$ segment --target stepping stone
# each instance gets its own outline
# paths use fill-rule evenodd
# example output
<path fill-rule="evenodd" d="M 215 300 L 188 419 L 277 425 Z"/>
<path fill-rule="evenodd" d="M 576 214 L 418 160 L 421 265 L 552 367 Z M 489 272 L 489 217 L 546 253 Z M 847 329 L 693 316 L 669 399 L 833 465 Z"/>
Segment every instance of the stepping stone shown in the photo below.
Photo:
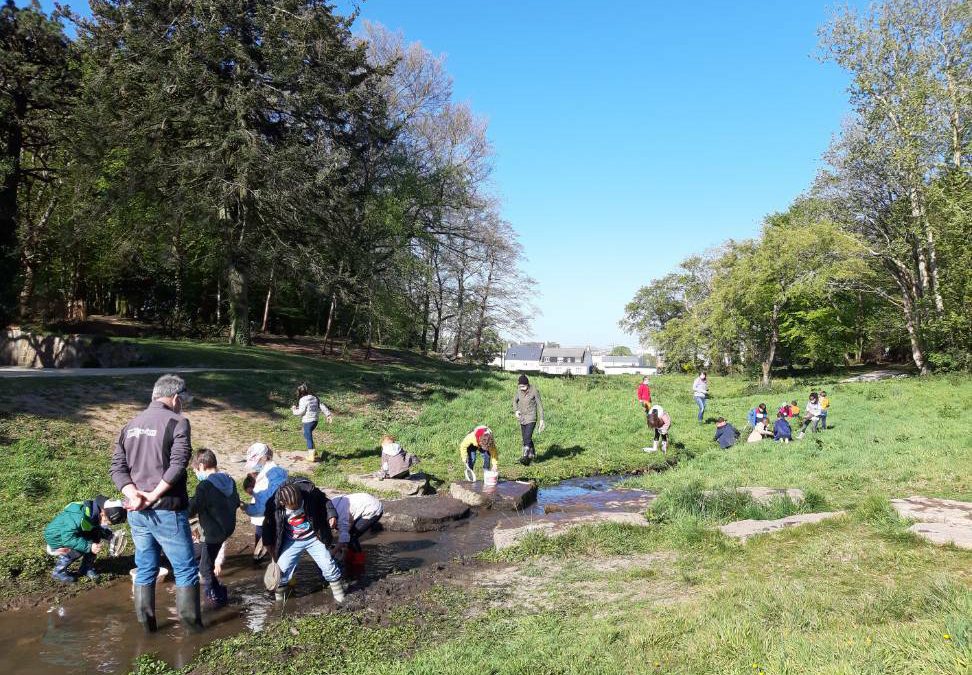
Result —
<path fill-rule="evenodd" d="M 805 496 L 802 490 L 794 488 L 780 488 L 760 487 L 742 487 L 736 488 L 736 492 L 749 494 L 754 501 L 760 504 L 767 505 L 774 499 L 780 497 L 788 497 L 794 504 L 801 504 L 804 500 Z M 715 490 L 709 490 L 702 493 L 707 497 L 713 497 L 719 492 Z"/>
<path fill-rule="evenodd" d="M 380 480 L 371 473 L 365 474 L 348 474 L 345 479 L 350 483 L 364 487 L 370 490 L 396 493 L 405 496 L 428 494 L 433 491 L 430 487 L 428 477 L 423 473 L 411 474 L 408 478 L 398 479 L 387 478 Z"/>
<path fill-rule="evenodd" d="M 910 527 L 908 530 L 937 545 L 951 544 L 964 549 L 972 549 L 972 502 L 915 496 L 891 500 L 892 506 L 902 518 L 920 521 Z"/>
<path fill-rule="evenodd" d="M 968 502 L 919 496 L 912 496 L 907 498 L 891 500 L 892 506 L 902 518 L 911 519 L 925 523 L 933 522 L 960 525 L 972 528 L 972 502 Z"/>
<path fill-rule="evenodd" d="M 952 544 L 960 549 L 972 550 L 972 527 L 939 522 L 926 522 L 913 524 L 908 530 L 937 545 L 943 545 Z"/>
<path fill-rule="evenodd" d="M 450 484 L 450 493 L 452 497 L 472 507 L 483 507 L 500 510 L 521 510 L 535 501 L 537 496 L 537 486 L 535 482 L 519 481 L 500 481 L 497 485 L 484 487 L 482 481 L 458 481 Z"/>
<path fill-rule="evenodd" d="M 834 512 L 828 512 L 794 515 L 774 520 L 758 520 L 750 519 L 738 521 L 721 526 L 717 528 L 724 534 L 744 541 L 753 536 L 772 532 L 809 523 L 814 523 L 844 515 L 844 510 Z"/>
<path fill-rule="evenodd" d="M 526 523 L 519 519 L 511 519 L 496 526 L 493 532 L 494 546 L 499 550 L 511 547 L 533 532 L 541 532 L 548 537 L 555 537 L 563 535 L 576 527 L 606 523 L 615 523 L 646 527 L 650 524 L 641 513 L 617 511 L 579 514 L 554 513 Z"/>
<path fill-rule="evenodd" d="M 470 506 L 444 494 L 426 497 L 409 497 L 383 502 L 384 512 L 381 523 L 384 528 L 393 531 L 403 531 L 420 532 L 440 530 L 449 526 L 455 521 L 468 517 L 470 513 Z"/>

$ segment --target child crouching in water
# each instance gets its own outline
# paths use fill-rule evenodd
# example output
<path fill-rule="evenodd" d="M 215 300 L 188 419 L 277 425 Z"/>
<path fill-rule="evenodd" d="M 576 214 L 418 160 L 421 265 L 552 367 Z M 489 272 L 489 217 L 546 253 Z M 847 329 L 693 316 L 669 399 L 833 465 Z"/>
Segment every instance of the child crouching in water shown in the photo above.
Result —
<path fill-rule="evenodd" d="M 333 504 L 311 481 L 303 478 L 294 478 L 280 486 L 267 503 L 262 534 L 264 545 L 280 568 L 280 578 L 275 591 L 276 601 L 286 600 L 288 584 L 295 571 L 302 553 L 307 552 L 318 566 L 329 585 L 336 603 L 341 604 L 345 598 L 345 588 L 340 569 L 332 557 L 328 547 L 333 541 L 331 530 L 338 525 L 337 513 Z"/>
<path fill-rule="evenodd" d="M 386 434 L 381 439 L 381 470 L 374 475 L 380 480 L 387 478 L 395 479 L 408 477 L 410 468 L 420 462 L 419 458 L 412 454 L 406 452 L 396 440 L 394 436 Z"/>
<path fill-rule="evenodd" d="M 236 523 L 236 512 L 241 504 L 235 481 L 228 474 L 217 471 L 217 458 L 211 450 L 201 448 L 193 459 L 193 468 L 199 484 L 189 506 L 190 516 L 198 516 L 201 532 L 198 557 L 200 575 L 202 579 L 204 597 L 209 606 L 215 608 L 223 606 L 227 603 L 227 590 L 219 581 L 215 569 L 222 547 L 235 531 Z"/>
<path fill-rule="evenodd" d="M 106 496 L 98 495 L 93 500 L 69 503 L 46 527 L 44 533 L 48 553 L 57 559 L 51 578 L 64 583 L 73 583 L 80 575 L 96 581 L 98 576 L 93 567 L 94 560 L 102 547 L 102 542 L 111 541 L 113 534 L 108 525 L 116 525 L 127 521 L 127 512 L 120 500 L 108 500 Z M 81 563 L 77 576 L 67 571 L 73 562 L 80 559 Z"/>

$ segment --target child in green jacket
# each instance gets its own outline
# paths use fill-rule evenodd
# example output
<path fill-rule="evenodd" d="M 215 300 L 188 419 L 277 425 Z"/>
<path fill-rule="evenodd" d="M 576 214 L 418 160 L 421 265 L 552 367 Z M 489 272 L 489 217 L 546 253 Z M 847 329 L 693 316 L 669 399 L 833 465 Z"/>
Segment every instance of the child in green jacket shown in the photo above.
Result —
<path fill-rule="evenodd" d="M 108 526 L 126 522 L 127 512 L 119 500 L 108 500 L 106 496 L 99 495 L 89 501 L 69 503 L 46 527 L 44 533 L 48 553 L 57 558 L 52 578 L 65 583 L 74 583 L 79 576 L 85 576 L 95 581 L 98 575 L 92 567 L 96 556 L 102 548 L 102 541 L 108 541 L 114 536 Z M 67 571 L 70 565 L 79 558 L 82 560 L 77 576 Z"/>

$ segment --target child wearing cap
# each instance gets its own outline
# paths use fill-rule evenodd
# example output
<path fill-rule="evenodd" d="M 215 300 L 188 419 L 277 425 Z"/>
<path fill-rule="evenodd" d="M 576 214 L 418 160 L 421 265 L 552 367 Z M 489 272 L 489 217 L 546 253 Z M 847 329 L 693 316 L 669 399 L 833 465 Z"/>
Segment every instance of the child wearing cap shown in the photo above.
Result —
<path fill-rule="evenodd" d="M 266 443 L 256 442 L 249 447 L 246 454 L 246 467 L 253 477 L 254 481 L 252 488 L 248 489 L 245 481 L 244 488 L 252 498 L 250 503 L 241 505 L 244 511 L 249 517 L 255 528 L 254 549 L 254 563 L 263 558 L 262 529 L 265 521 L 264 516 L 266 505 L 276 492 L 279 487 L 288 480 L 288 472 L 272 462 L 273 452 Z"/>
<path fill-rule="evenodd" d="M 465 465 L 466 480 L 475 481 L 474 468 L 478 452 L 482 457 L 482 463 L 484 471 L 492 470 L 497 471 L 498 453 L 493 434 L 490 428 L 484 425 L 479 425 L 463 438 L 459 446 L 460 459 Z"/>
<path fill-rule="evenodd" d="M 70 503 L 45 527 L 44 534 L 48 554 L 56 557 L 56 564 L 51 576 L 55 580 L 65 583 L 74 583 L 78 576 L 85 576 L 93 581 L 99 577 L 93 568 L 94 560 L 101 549 L 103 541 L 110 541 L 113 535 L 108 525 L 119 524 L 126 521 L 127 513 L 120 500 L 110 500 L 101 494 L 91 500 Z M 67 571 L 73 562 L 81 558 L 81 564 L 77 576 Z"/>

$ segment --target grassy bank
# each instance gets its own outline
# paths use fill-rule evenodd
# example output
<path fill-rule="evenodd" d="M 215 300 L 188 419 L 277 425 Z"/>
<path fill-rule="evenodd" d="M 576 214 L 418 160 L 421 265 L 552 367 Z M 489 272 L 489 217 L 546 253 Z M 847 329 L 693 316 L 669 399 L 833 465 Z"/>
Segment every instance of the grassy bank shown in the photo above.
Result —
<path fill-rule="evenodd" d="M 794 673 L 968 672 L 972 647 L 972 555 L 915 540 L 888 507 L 888 498 L 919 494 L 972 501 L 972 380 L 959 376 L 836 385 L 837 378 L 777 380 L 769 393 L 740 378 L 712 378 L 708 419 L 723 415 L 743 430 L 748 409 L 764 400 L 773 411 L 784 399 L 804 402 L 810 388 L 826 387 L 832 401 L 829 430 L 789 445 L 744 443 L 724 453 L 712 444 L 713 424 L 697 425 L 688 376 L 653 377 L 653 395 L 673 416 L 672 438 L 680 461 L 672 470 L 633 477 L 629 485 L 660 491 L 650 528 L 587 528 L 555 541 L 534 537 L 515 549 L 487 556 L 483 574 L 507 565 L 529 583 L 540 604 L 509 604 L 492 584 L 403 601 L 402 611 L 383 625 L 371 626 L 366 613 L 291 619 L 258 636 L 243 635 L 215 643 L 192 667 L 199 671 L 304 672 L 308 666 L 327 672 L 421 673 L 466 672 L 472 666 L 495 673 L 759 672 Z M 413 357 L 363 364 L 256 349 L 143 340 L 143 349 L 160 366 L 209 366 L 255 370 L 187 375 L 198 397 L 190 414 L 195 434 L 224 457 L 238 457 L 249 442 L 262 439 L 284 454 L 303 448 L 298 421 L 289 414 L 294 385 L 306 380 L 336 413 L 335 423 L 319 429 L 326 460 L 312 469 L 319 483 L 340 486 L 343 474 L 377 469 L 377 438 L 388 431 L 423 458 L 422 468 L 443 484 L 462 475 L 456 443 L 475 423 L 489 423 L 498 435 L 502 476 L 550 482 L 574 476 L 642 469 L 662 459 L 640 451 L 650 441 L 634 396 L 636 377 L 536 378 L 547 410 L 547 431 L 537 438 L 539 461 L 527 468 L 515 463 L 521 442 L 511 408 L 515 375 L 455 367 Z M 129 412 L 144 404 L 154 376 L 117 379 L 0 380 L 0 441 L 7 461 L 0 463 L 0 594 L 42 587 L 47 563 L 39 536 L 46 521 L 67 502 L 110 489 L 107 473 L 111 436 Z M 765 518 L 824 508 L 849 510 L 845 518 L 736 545 L 712 531 L 712 526 L 744 517 Z M 725 491 L 707 499 L 702 492 L 744 485 L 803 488 L 809 495 L 803 506 L 780 502 L 764 508 Z M 165 669 L 146 661 L 145 672 Z M 292 660 L 278 658 L 284 645 Z"/>

